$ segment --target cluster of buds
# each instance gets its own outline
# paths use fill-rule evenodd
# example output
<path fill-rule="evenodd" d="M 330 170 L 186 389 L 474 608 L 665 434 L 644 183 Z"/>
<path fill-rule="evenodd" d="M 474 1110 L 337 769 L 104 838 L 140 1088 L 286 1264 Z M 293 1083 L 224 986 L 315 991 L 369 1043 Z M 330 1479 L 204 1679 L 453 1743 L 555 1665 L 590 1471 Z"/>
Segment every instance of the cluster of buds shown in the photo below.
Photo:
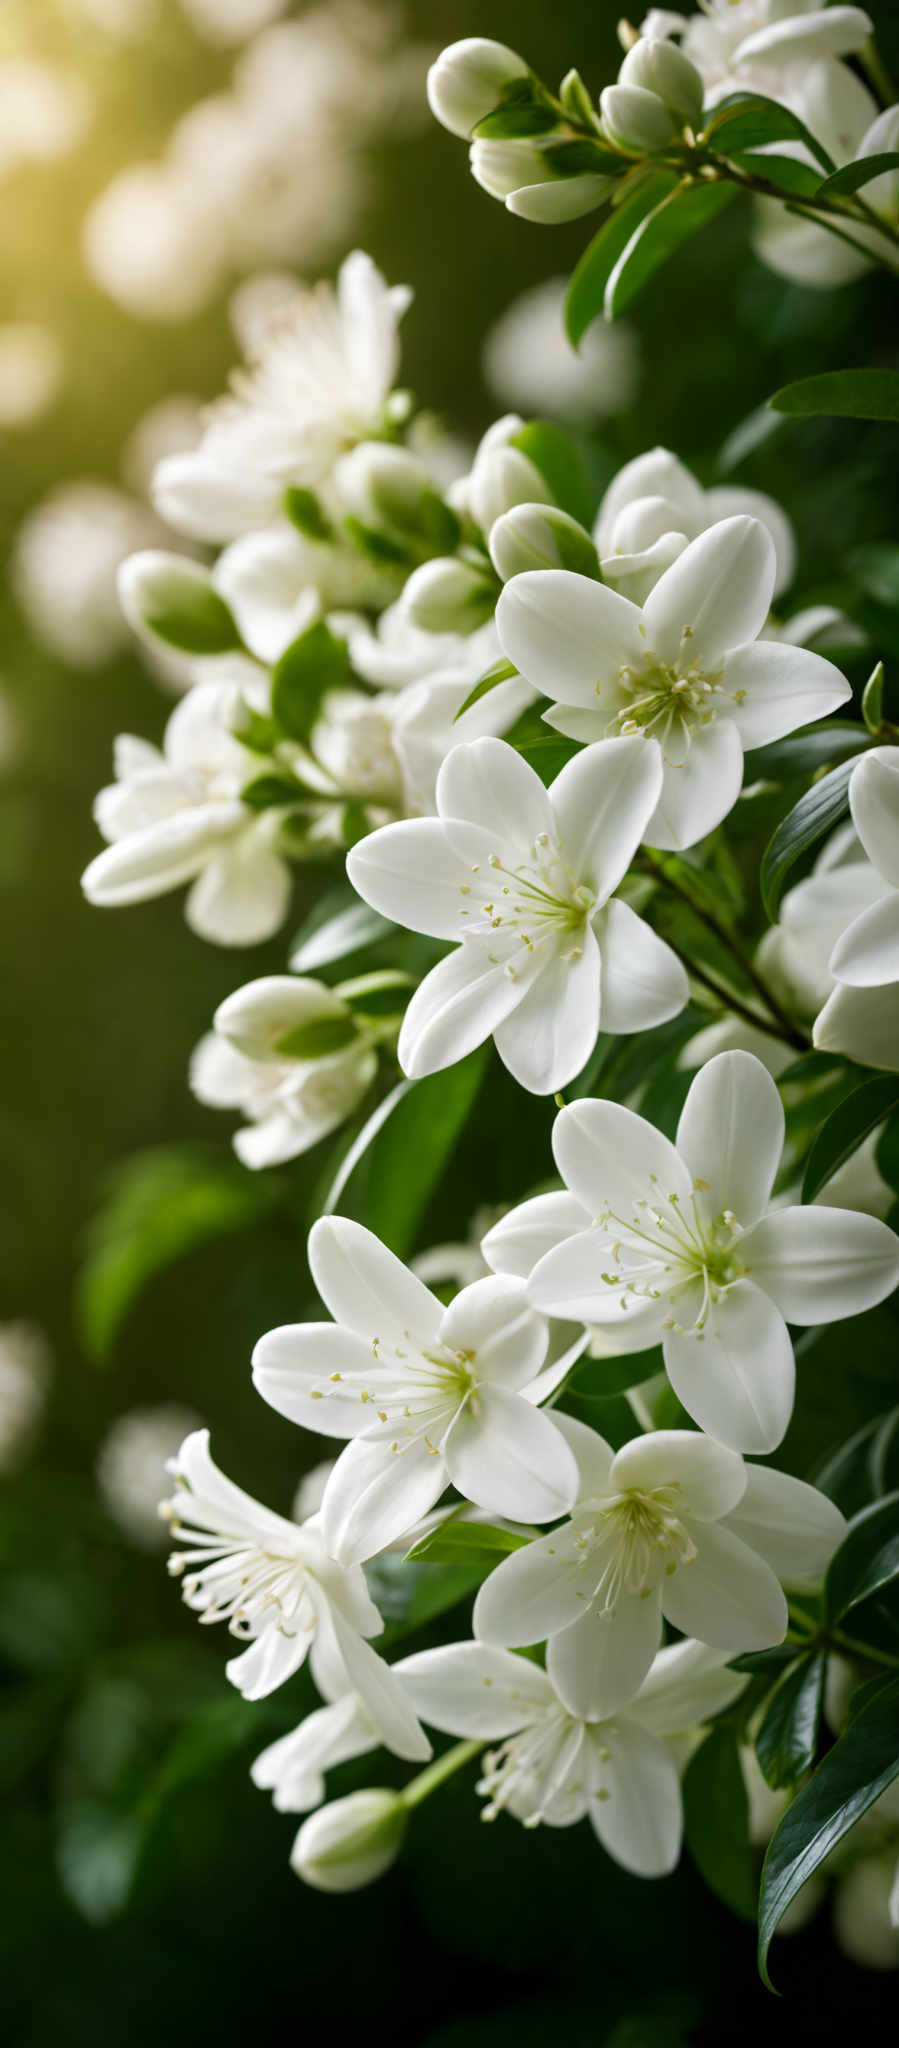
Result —
<path fill-rule="evenodd" d="M 636 158 L 657 154 L 684 140 L 690 145 L 702 122 L 704 85 L 698 70 L 673 42 L 664 38 L 640 37 L 624 58 L 617 84 L 603 90 L 597 110 L 578 72 L 571 70 L 553 96 L 514 50 L 492 41 L 472 37 L 449 46 L 432 66 L 428 79 L 429 105 L 439 121 L 453 133 L 470 139 L 470 163 L 474 179 L 513 213 L 532 221 L 554 223 L 585 215 L 609 198 Z"/>

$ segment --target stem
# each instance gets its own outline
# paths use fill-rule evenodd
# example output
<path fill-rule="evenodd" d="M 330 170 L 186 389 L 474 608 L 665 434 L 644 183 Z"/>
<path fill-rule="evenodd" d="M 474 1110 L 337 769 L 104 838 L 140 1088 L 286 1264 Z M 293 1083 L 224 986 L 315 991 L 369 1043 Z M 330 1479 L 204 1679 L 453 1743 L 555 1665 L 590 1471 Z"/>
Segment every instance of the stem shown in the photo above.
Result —
<path fill-rule="evenodd" d="M 698 904 L 687 889 L 670 875 L 652 851 L 647 849 L 653 875 L 688 906 L 694 916 L 710 930 L 732 955 L 776 1022 L 776 1031 L 769 1021 L 760 1017 L 738 998 L 732 996 L 700 969 L 686 962 L 696 976 L 717 993 L 734 1009 L 763 1030 L 785 1040 L 800 1051 L 807 1050 L 808 1042 L 778 1002 L 740 943 L 712 913 Z"/>
<path fill-rule="evenodd" d="M 788 1033 L 777 1023 L 761 1016 L 688 956 L 670 937 L 666 942 L 685 966 L 690 976 L 710 991 L 716 998 L 720 1006 L 729 1009 L 753 1027 L 782 1042 L 786 1041 L 803 1054 L 809 1050 L 811 1042 L 809 1038 L 791 1026 Z"/>
<path fill-rule="evenodd" d="M 881 1665 L 883 1668 L 899 1670 L 899 1657 L 861 1642 L 845 1633 L 842 1629 L 832 1628 L 827 1633 L 827 1640 L 834 1645 L 851 1653 L 869 1662 Z"/>
<path fill-rule="evenodd" d="M 858 243 L 837 224 L 839 220 L 873 228 L 899 252 L 899 232 L 856 195 L 848 196 L 844 201 L 819 199 L 813 193 L 803 197 L 792 195 L 767 177 L 737 169 L 725 156 L 713 159 L 717 175 L 737 184 L 740 188 L 776 201 L 844 240 L 858 252 L 890 269 L 895 268 L 885 255 L 879 258 L 876 251 Z"/>
<path fill-rule="evenodd" d="M 410 1810 L 416 1807 L 454 1773 L 480 1754 L 486 1744 L 481 1740 L 460 1741 L 429 1765 L 403 1789 L 401 1795 L 403 1802 Z"/>

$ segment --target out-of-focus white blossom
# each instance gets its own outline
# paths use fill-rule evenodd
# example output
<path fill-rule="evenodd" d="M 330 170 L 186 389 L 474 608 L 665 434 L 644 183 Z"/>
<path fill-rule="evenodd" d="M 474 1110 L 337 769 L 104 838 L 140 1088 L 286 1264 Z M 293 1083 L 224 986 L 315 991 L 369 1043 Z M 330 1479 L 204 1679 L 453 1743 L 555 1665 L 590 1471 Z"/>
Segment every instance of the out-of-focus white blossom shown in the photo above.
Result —
<path fill-rule="evenodd" d="M 152 511 L 109 483 L 85 479 L 60 486 L 26 515 L 16 537 L 12 562 L 12 584 L 36 637 L 73 666 L 96 667 L 129 645 L 130 632 L 118 601 L 117 578 L 120 563 L 132 552 L 158 544 L 164 532 Z"/>
<path fill-rule="evenodd" d="M 28 1447 L 45 1402 L 52 1366 L 52 1357 L 47 1339 L 38 1326 L 24 1319 L 0 1325 L 0 1471 L 13 1466 Z"/>
<path fill-rule="evenodd" d="M 34 322 L 20 321 L 0 326 L 0 427 L 12 428 L 28 426 L 43 415 L 53 404 L 62 382 L 64 358 L 60 342 L 51 330 Z"/>
<path fill-rule="evenodd" d="M 242 42 L 286 12 L 290 0 L 180 0 L 181 7 L 197 34 L 210 43 L 227 46 Z"/>
<path fill-rule="evenodd" d="M 149 501 L 154 473 L 159 463 L 170 456 L 187 452 L 198 444 L 203 430 L 203 402 L 195 395 L 174 393 L 156 402 L 137 420 L 125 443 L 121 459 L 121 473 L 128 488 Z"/>
<path fill-rule="evenodd" d="M 624 321 L 592 323 L 576 351 L 569 342 L 564 328 L 563 311 L 568 281 L 561 278 L 544 281 L 516 298 L 489 330 L 484 346 L 483 363 L 486 380 L 496 398 L 505 405 L 577 423 L 612 416 L 627 409 L 635 397 L 640 375 L 639 342 L 636 331 Z"/>
<path fill-rule="evenodd" d="M 169 1461 L 175 1457 L 184 1438 L 199 1427 L 199 1419 L 191 1409 L 172 1403 L 130 1409 L 114 1421 L 103 1438 L 96 1462 L 97 1487 L 105 1506 L 129 1541 L 141 1550 L 165 1549 L 169 1534 L 159 1515 L 159 1502 L 166 1490 L 166 1474 Z"/>
<path fill-rule="evenodd" d="M 91 94 L 85 81 L 76 74 L 21 55 L 0 61 L 0 178 L 25 163 L 51 161 L 63 156 L 81 139 L 92 115 Z"/>

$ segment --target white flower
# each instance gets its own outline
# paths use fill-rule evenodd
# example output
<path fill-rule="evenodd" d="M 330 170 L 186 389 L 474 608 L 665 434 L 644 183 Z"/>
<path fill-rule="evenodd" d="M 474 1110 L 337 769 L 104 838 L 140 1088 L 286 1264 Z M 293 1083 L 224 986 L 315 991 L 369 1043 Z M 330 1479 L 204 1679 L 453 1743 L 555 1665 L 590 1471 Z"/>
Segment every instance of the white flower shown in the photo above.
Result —
<path fill-rule="evenodd" d="M 483 1583 L 474 1607 L 474 1634 L 490 1644 L 511 1648 L 548 1638 L 547 1672 L 569 1712 L 592 1718 L 616 1713 L 639 1690 L 660 1645 L 663 1617 L 678 1629 L 731 1654 L 765 1648 L 784 1639 L 789 1614 L 778 1576 L 813 1583 L 821 1578 L 846 1529 L 842 1515 L 825 1496 L 796 1479 L 764 1467 L 747 1468 L 740 1457 L 697 1431 L 656 1431 L 628 1442 L 616 1454 L 598 1433 L 563 1415 L 555 1417 L 578 1461 L 579 1493 L 571 1518 L 547 1535 L 508 1555 Z"/>
<path fill-rule="evenodd" d="M 707 102 L 714 104 L 730 92 L 754 90 L 792 105 L 810 65 L 821 59 L 846 55 L 857 51 L 874 30 L 868 15 L 857 7 L 819 5 L 819 0 L 706 0 L 701 13 L 690 17 L 683 25 L 681 46 L 705 80 Z"/>
<path fill-rule="evenodd" d="M 816 223 L 789 213 L 781 202 L 761 199 L 756 202 L 752 240 L 756 253 L 776 272 L 806 286 L 830 288 L 861 276 L 874 257 L 895 267 L 895 249 L 875 225 L 854 220 L 847 224 L 848 241 L 842 241 Z M 899 109 L 895 105 L 879 113 L 876 101 L 858 77 L 843 63 L 827 60 L 804 67 L 789 96 L 789 104 L 828 151 L 838 168 L 857 159 L 896 151 L 899 140 Z M 868 181 L 862 196 L 872 212 L 894 226 L 899 220 L 899 177 L 894 169 Z M 801 144 L 787 145 L 787 152 L 813 164 L 811 153 Z"/>
<path fill-rule="evenodd" d="M 603 1847 L 623 1868 L 644 1877 L 661 1876 L 675 1867 L 680 1851 L 682 1816 L 678 1769 L 665 1739 L 719 1712 L 740 1695 L 746 1680 L 723 1667 L 723 1655 L 689 1640 L 660 1651 L 637 1697 L 612 1720 L 584 1719 L 568 1713 L 548 1674 L 530 1660 L 477 1642 L 459 1643 L 409 1656 L 396 1666 L 422 1719 L 452 1734 L 501 1744 L 486 1756 L 478 1790 L 487 1798 L 486 1820 L 507 1809 L 527 1827 L 572 1825 L 587 1815 Z"/>
<path fill-rule="evenodd" d="M 214 409 L 199 449 L 161 463 L 155 482 L 155 500 L 163 515 L 181 531 L 221 542 L 267 524 L 279 514 L 285 490 L 291 485 L 314 487 L 329 475 L 340 453 L 379 430 L 399 362 L 398 322 L 411 297 L 406 287 L 389 287 L 369 257 L 357 250 L 342 264 L 336 289 L 323 282 L 298 295 L 295 304 L 271 325 L 254 361 L 232 378 L 232 396 Z"/>
<path fill-rule="evenodd" d="M 354 1439 L 338 1459 L 323 1498 L 321 1516 L 324 1541 L 339 1560 L 352 1565 L 382 1549 L 426 1514 L 450 1482 L 470 1501 L 490 1512 L 528 1521 L 554 1518 L 570 1504 L 576 1480 L 575 1460 L 553 1421 L 538 1411 L 530 1395 L 548 1347 L 546 1321 L 528 1308 L 521 1283 L 492 1276 L 466 1287 L 447 1309 L 372 1233 L 348 1219 L 329 1217 L 314 1224 L 307 1249 L 314 1281 L 335 1323 L 287 1325 L 262 1337 L 253 1355 L 254 1382 L 264 1399 L 291 1420 L 325 1435 Z"/>
<path fill-rule="evenodd" d="M 97 1487 L 104 1505 L 130 1542 L 142 1549 L 156 1550 L 165 1546 L 167 1537 L 159 1512 L 159 1502 L 166 1483 L 165 1473 L 186 1437 L 199 1426 L 199 1417 L 182 1405 L 169 1403 L 130 1409 L 115 1420 L 102 1438 L 96 1465 Z"/>
<path fill-rule="evenodd" d="M 470 473 L 451 487 L 449 495 L 455 509 L 467 511 L 486 536 L 499 516 L 521 503 L 553 503 L 553 497 L 537 465 L 514 441 L 526 424 L 521 417 L 513 413 L 500 418 L 487 430 L 478 446 Z"/>
<path fill-rule="evenodd" d="M 823 1050 L 843 1052 L 865 1064 L 896 1069 L 899 1065 L 899 747 L 879 747 L 866 754 L 851 773 L 849 794 L 854 825 L 875 874 L 883 886 L 883 893 L 856 916 L 836 941 L 828 966 L 837 984 L 814 1025 L 814 1043 Z"/>
<path fill-rule="evenodd" d="M 326 1704 L 310 1712 L 296 1728 L 267 1747 L 255 1760 L 250 1771 L 255 1786 L 272 1792 L 274 1807 L 280 1812 L 305 1812 L 319 1805 L 326 1798 L 325 1774 L 340 1763 L 371 1752 L 384 1742 L 389 1749 L 394 1746 L 380 1731 L 363 1696 L 355 1690 L 347 1691 L 341 1660 L 330 1659 L 320 1648 L 316 1663 L 316 1680 Z M 413 1750 L 408 1740 L 394 1754 L 427 1758 L 432 1752 L 423 1731 L 419 1729 L 419 1743 Z M 395 1667 L 391 1667 L 394 1682 L 403 1689 Z"/>
<path fill-rule="evenodd" d="M 659 740 L 665 762 L 659 805 L 641 835 L 654 847 L 681 848 L 694 844 L 720 823 L 736 802 L 742 782 L 743 750 L 777 739 L 848 701 L 851 687 L 833 665 L 808 650 L 756 638 L 765 625 L 776 579 L 775 549 L 766 528 L 755 518 L 739 516 L 722 520 L 691 542 L 654 585 L 642 609 L 602 583 L 564 571 L 536 572 L 511 579 L 499 598 L 495 620 L 505 654 L 537 688 L 556 699 L 543 716 L 558 730 L 579 740 L 637 736 Z"/>
<path fill-rule="evenodd" d="M 890 888 L 866 857 L 851 822 L 830 835 L 808 876 L 785 894 L 780 906 L 778 923 L 764 934 L 758 950 L 759 967 L 789 1007 L 810 1018 L 823 1007 L 835 985 L 829 962 L 838 940 L 862 913 L 884 900 Z"/>
<path fill-rule="evenodd" d="M 227 1620 L 230 1633 L 249 1646 L 226 1665 L 226 1675 L 247 1700 L 262 1699 L 291 1677 L 309 1657 L 313 1679 L 360 1694 L 381 1738 L 398 1754 L 415 1758 L 429 1752 L 403 1687 L 365 1639 L 380 1632 L 384 1623 L 367 1593 L 361 1568 L 342 1569 L 326 1554 L 316 1517 L 300 1526 L 266 1509 L 221 1473 L 210 1456 L 207 1430 L 188 1436 L 172 1466 L 176 1482 L 175 1495 L 161 1507 L 173 1535 L 188 1548 L 169 1557 L 170 1574 L 181 1578 L 184 1602 L 208 1624 Z"/>
<path fill-rule="evenodd" d="M 44 1406 L 52 1367 L 52 1357 L 47 1339 L 37 1325 L 23 1320 L 0 1324 L 0 1470 L 6 1470 L 15 1464 L 21 1452 L 27 1448 Z"/>
<path fill-rule="evenodd" d="M 240 1109 L 249 1121 L 234 1137 L 234 1149 L 244 1165 L 254 1169 L 280 1163 L 304 1153 L 351 1115 L 373 1082 L 378 1060 L 369 1034 L 359 1028 L 348 1005 L 325 984 L 296 976 L 271 976 L 250 983 L 225 1000 L 215 1013 L 213 1030 L 198 1043 L 190 1064 L 190 1086 L 198 1100 L 211 1107 Z M 309 1053 L 289 1050 L 296 1033 L 311 1047 Z"/>
<path fill-rule="evenodd" d="M 453 664 L 396 695 L 391 723 L 391 742 L 402 776 L 403 808 L 408 816 L 435 814 L 437 806 L 436 788 L 443 761 L 459 744 L 468 744 L 485 737 L 501 737 L 533 701 L 531 685 L 515 676 L 493 687 L 466 709 L 462 708 L 472 689 L 471 665 Z M 386 710 L 384 695 L 376 701 Z"/>
<path fill-rule="evenodd" d="M 715 1439 L 734 1450 L 766 1453 L 781 1441 L 793 1409 L 795 1366 L 787 1324 L 821 1324 L 849 1316 L 883 1301 L 899 1280 L 899 1238 L 878 1219 L 826 1206 L 768 1208 L 783 1146 L 784 1118 L 776 1085 L 749 1053 L 731 1052 L 710 1060 L 693 1081 L 679 1122 L 676 1147 L 636 1113 L 609 1101 L 579 1101 L 560 1111 L 552 1134 L 556 1161 L 568 1193 L 538 1197 L 502 1221 L 484 1243 L 493 1269 L 517 1271 L 530 1262 L 529 1297 L 543 1312 L 598 1325 L 623 1354 L 662 1342 L 668 1378 L 687 1412 Z"/>
<path fill-rule="evenodd" d="M 662 786 L 659 748 L 637 741 L 592 747 L 567 764 L 548 791 L 520 756 L 500 740 L 482 739 L 449 753 L 436 782 L 437 818 L 389 825 L 352 850 L 347 862 L 350 880 L 365 900 L 402 925 L 461 943 L 428 974 L 408 1006 L 399 1043 L 400 1064 L 415 1077 L 448 1066 L 492 1034 L 503 1062 L 521 1084 L 537 1094 L 558 1091 L 584 1066 L 600 1028 L 619 1033 L 643 1029 L 677 1013 L 686 1001 L 686 978 L 678 960 L 627 905 L 611 899 L 642 837 Z"/>
<path fill-rule="evenodd" d="M 482 356 L 486 382 L 501 403 L 576 423 L 607 417 L 626 410 L 634 399 L 639 378 L 639 338 L 623 319 L 611 325 L 596 321 L 588 330 L 577 351 L 570 345 L 564 329 L 563 310 L 568 280 L 559 278 L 546 281 L 518 296 L 488 331 Z"/>
<path fill-rule="evenodd" d="M 12 565 L 12 583 L 37 639 L 73 666 L 89 668 L 104 664 L 129 645 L 130 632 L 119 603 L 117 577 L 120 564 L 133 551 L 158 544 L 163 535 L 157 518 L 143 505 L 110 484 L 83 479 L 57 487 L 27 514 L 16 535 Z"/>
<path fill-rule="evenodd" d="M 643 603 L 661 575 L 693 539 L 721 520 L 743 513 L 760 520 L 769 533 L 776 552 L 775 596 L 790 584 L 794 573 L 796 550 L 791 523 L 775 501 L 757 490 L 727 485 L 704 490 L 677 456 L 658 446 L 628 463 L 617 473 L 602 499 L 594 530 L 604 581 L 637 603 Z"/>
<path fill-rule="evenodd" d="M 352 667 L 361 678 L 379 688 L 401 688 L 421 681 L 440 671 L 466 669 L 470 689 L 501 655 L 493 619 L 473 633 L 433 634 L 413 624 L 402 599 L 385 609 L 373 627 L 360 617 L 347 622 L 347 635 Z"/>
<path fill-rule="evenodd" d="M 98 795 L 94 817 L 110 845 L 90 863 L 81 881 L 89 901 L 102 907 L 143 902 L 191 882 L 185 915 L 192 930 L 217 944 L 250 945 L 271 936 L 284 920 L 290 897 L 291 871 L 273 844 L 282 817 L 278 809 L 256 814 L 241 802 L 240 791 L 261 772 L 261 762 L 242 747 L 230 731 L 241 707 L 239 683 L 197 683 L 169 717 L 162 751 L 142 740 L 123 735 L 116 744 L 116 781 Z M 250 679 L 257 673 L 246 663 Z"/>
<path fill-rule="evenodd" d="M 396 593 L 396 573 L 370 561 L 361 551 L 340 540 L 316 542 L 285 523 L 245 535 L 225 547 L 212 572 L 214 584 L 231 609 L 247 647 L 262 662 L 275 663 L 301 631 L 318 616 L 340 607 L 377 610 Z"/>
<path fill-rule="evenodd" d="M 63 156 L 79 141 L 89 123 L 93 110 L 89 86 L 77 73 L 22 56 L 5 58 L 0 64 L 0 178 L 23 163 L 48 162 Z"/>

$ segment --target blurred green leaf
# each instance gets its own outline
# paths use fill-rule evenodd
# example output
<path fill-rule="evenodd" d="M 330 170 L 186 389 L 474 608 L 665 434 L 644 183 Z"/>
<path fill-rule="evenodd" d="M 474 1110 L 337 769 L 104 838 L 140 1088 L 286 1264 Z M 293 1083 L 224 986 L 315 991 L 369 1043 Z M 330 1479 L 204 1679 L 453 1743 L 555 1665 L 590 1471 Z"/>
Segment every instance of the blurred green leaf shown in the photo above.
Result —
<path fill-rule="evenodd" d="M 769 1844 L 762 1872 L 759 1918 L 759 1968 L 764 1982 L 772 1988 L 766 1964 L 770 1942 L 786 1910 L 802 1886 L 899 1773 L 899 1677 L 883 1687 L 844 1732 L 784 1814 Z"/>
<path fill-rule="evenodd" d="M 81 1339 L 89 1355 L 98 1362 L 106 1362 L 128 1312 L 147 1283 L 174 1260 L 210 1241 L 249 1227 L 272 1212 L 278 1198 L 271 1180 L 249 1173 L 211 1146 L 156 1147 L 127 1159 L 110 1178 L 105 1199 L 89 1227 L 84 1257 L 76 1283 L 75 1312 Z"/>
<path fill-rule="evenodd" d="M 688 1764 L 683 1785 L 685 1841 L 700 1872 L 713 1891 L 742 1918 L 752 1921 L 755 1917 L 755 1892 L 749 1836 L 749 1807 L 736 1737 L 731 1727 L 721 1724 L 714 1726 Z"/>
<path fill-rule="evenodd" d="M 862 694 L 861 707 L 865 724 L 872 737 L 878 737 L 883 718 L 884 667 L 882 661 L 877 663 L 866 683 Z"/>
<path fill-rule="evenodd" d="M 568 1385 L 575 1394 L 589 1398 L 608 1399 L 638 1386 L 664 1369 L 661 1346 L 617 1357 L 581 1359 L 575 1367 Z"/>
<path fill-rule="evenodd" d="M 420 1230 L 427 1201 L 445 1169 L 474 1104 L 487 1064 L 490 1048 L 486 1045 L 445 1071 L 416 1081 L 403 1080 L 372 1114 L 342 1163 L 320 1213 L 349 1215 L 366 1224 L 401 1258 L 408 1255 Z"/>
<path fill-rule="evenodd" d="M 850 1158 L 869 1135 L 899 1104 L 899 1075 L 879 1074 L 864 1082 L 841 1101 L 822 1125 L 808 1155 L 803 1178 L 801 1198 L 803 1203 L 811 1203 L 842 1165 Z"/>
<path fill-rule="evenodd" d="M 396 931 L 396 927 L 358 898 L 347 882 L 327 892 L 316 904 L 297 933 L 290 952 L 289 965 L 292 972 L 302 975 L 315 974 L 325 967 L 363 950 Z"/>
<path fill-rule="evenodd" d="M 279 659 L 272 672 L 271 695 L 272 712 L 286 732 L 295 740 L 306 743 L 320 712 L 323 699 L 329 691 L 345 683 L 349 674 L 349 657 L 346 643 L 334 635 L 323 620 L 317 620 L 298 636 Z"/>
<path fill-rule="evenodd" d="M 826 1674 L 826 1653 L 819 1651 L 795 1661 L 780 1677 L 767 1701 L 755 1743 L 756 1753 L 764 1776 L 771 1788 L 792 1787 L 812 1767 L 816 1753 Z"/>
<path fill-rule="evenodd" d="M 407 1561 L 394 1554 L 385 1553 L 365 1565 L 365 1576 L 371 1596 L 383 1615 L 386 1625 L 384 1636 L 376 1639 L 379 1651 L 450 1610 L 475 1593 L 496 1560 L 493 1554 L 488 1562 L 442 1565 L 427 1561 Z"/>
<path fill-rule="evenodd" d="M 831 1622 L 838 1622 L 847 1611 L 877 1593 L 882 1593 L 899 1575 L 899 1490 L 861 1510 L 852 1520 L 846 1536 L 831 1561 L 826 1577 L 824 1591 L 825 1608 Z"/>
<path fill-rule="evenodd" d="M 791 781 L 819 769 L 827 762 L 856 753 L 870 744 L 867 732 L 860 724 L 846 720 L 828 719 L 801 732 L 746 753 L 744 780 L 747 785 L 759 780 Z"/>
<path fill-rule="evenodd" d="M 494 1563 L 499 1555 L 507 1555 L 526 1545 L 530 1539 L 499 1526 L 475 1521 L 463 1521 L 450 1518 L 416 1542 L 405 1555 L 404 1561 L 426 1561 L 439 1564 Z"/>
<path fill-rule="evenodd" d="M 779 412 L 810 417 L 822 415 L 893 422 L 899 420 L 899 372 L 875 367 L 824 372 L 792 382 L 776 392 L 768 402 Z"/>
<path fill-rule="evenodd" d="M 85 1920 L 95 1926 L 103 1926 L 121 1912 L 129 1896 L 141 1848 L 142 1832 L 138 1819 L 95 1802 L 83 1802 L 62 1810 L 57 1846 L 57 1864 L 64 1889 Z"/>
<path fill-rule="evenodd" d="M 610 321 L 624 311 L 653 275 L 686 241 L 720 214 L 736 197 L 736 186 L 723 181 L 718 183 L 682 185 L 664 197 L 649 215 L 638 224 L 611 271 L 606 282 L 603 306 L 605 318 Z"/>
<path fill-rule="evenodd" d="M 835 168 L 829 154 L 796 114 L 786 106 L 761 94 L 740 92 L 730 95 L 718 102 L 715 110 L 704 131 L 704 139 L 717 153 L 729 156 L 736 151 L 765 148 L 779 140 L 802 141 L 827 172 Z"/>
<path fill-rule="evenodd" d="M 891 609 L 899 608 L 899 544 L 883 541 L 870 543 L 852 550 L 848 557 L 848 566 L 853 577 L 863 591 L 870 597 Z"/>
<path fill-rule="evenodd" d="M 728 160 L 750 174 L 763 178 L 781 190 L 795 196 L 808 197 L 817 193 L 821 183 L 820 172 L 801 160 L 766 151 L 764 155 L 727 149 Z"/>
<path fill-rule="evenodd" d="M 676 174 L 658 169 L 638 184 L 633 192 L 618 208 L 611 211 L 576 267 L 570 283 L 565 310 L 566 329 L 573 346 L 577 347 L 587 329 L 603 311 L 606 287 L 609 278 L 639 224 L 677 183 Z"/>
<path fill-rule="evenodd" d="M 899 170 L 899 152 L 883 152 L 862 157 L 844 165 L 819 185 L 819 197 L 823 198 L 854 193 L 879 176 Z"/>
<path fill-rule="evenodd" d="M 775 923 L 787 878 L 797 861 L 824 837 L 849 813 L 848 788 L 855 759 L 850 759 L 831 771 L 806 791 L 777 828 L 763 855 L 760 878 L 763 901 L 770 920 Z"/>
<path fill-rule="evenodd" d="M 595 511 L 595 495 L 585 460 L 575 439 L 562 428 L 548 420 L 531 420 L 513 436 L 513 444 L 532 460 L 548 485 L 557 504 L 586 528 L 590 527 Z"/>
<path fill-rule="evenodd" d="M 345 1048 L 357 1038 L 357 1030 L 350 1016 L 335 1016 L 316 1019 L 291 1029 L 275 1042 L 274 1048 L 282 1058 L 302 1060 L 325 1058 Z"/>

